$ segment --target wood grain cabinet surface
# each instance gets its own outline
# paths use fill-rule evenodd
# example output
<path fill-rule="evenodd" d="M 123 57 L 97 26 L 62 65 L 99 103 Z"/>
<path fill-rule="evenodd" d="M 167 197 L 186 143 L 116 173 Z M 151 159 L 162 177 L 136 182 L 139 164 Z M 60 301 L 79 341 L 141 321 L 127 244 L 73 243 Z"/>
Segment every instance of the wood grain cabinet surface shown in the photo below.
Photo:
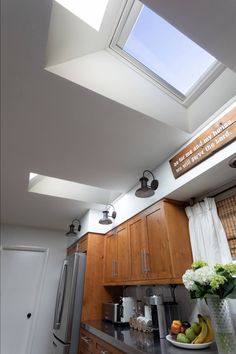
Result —
<path fill-rule="evenodd" d="M 79 349 L 78 354 L 121 354 L 124 352 L 122 352 L 111 345 L 102 340 L 96 336 L 83 329 L 82 328 L 80 332 L 80 336 Z"/>
<path fill-rule="evenodd" d="M 118 288 L 116 289 L 112 289 L 108 287 L 103 286 L 104 253 L 105 241 L 105 236 L 102 234 L 88 233 L 68 248 L 68 254 L 72 254 L 74 252 L 85 252 L 87 256 L 86 259 L 86 267 L 84 285 L 83 303 L 81 321 L 101 319 L 102 317 L 102 303 L 115 301 L 122 293 L 122 289 Z"/>
<path fill-rule="evenodd" d="M 104 284 L 108 285 L 117 284 L 123 285 L 134 284 L 153 284 L 157 284 L 182 283 L 182 275 L 192 262 L 192 257 L 188 227 L 188 222 L 183 203 L 165 199 L 148 208 L 123 224 L 114 231 L 109 232 L 106 237 L 104 280 Z"/>
<path fill-rule="evenodd" d="M 121 283 L 121 282 L 129 280 L 129 243 L 127 222 L 119 226 L 115 229 L 108 233 L 106 237 L 105 251 L 104 274 L 104 283 L 113 284 Z"/>

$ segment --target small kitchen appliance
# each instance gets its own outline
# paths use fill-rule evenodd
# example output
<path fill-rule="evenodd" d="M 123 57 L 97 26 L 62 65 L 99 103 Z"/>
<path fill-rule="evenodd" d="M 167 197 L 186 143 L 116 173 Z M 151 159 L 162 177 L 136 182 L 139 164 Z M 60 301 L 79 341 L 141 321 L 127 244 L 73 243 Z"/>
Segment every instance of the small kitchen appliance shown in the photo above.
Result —
<path fill-rule="evenodd" d="M 107 321 L 109 321 L 113 323 L 117 322 L 117 318 L 118 308 L 119 304 L 117 303 L 103 303 L 102 306 L 103 319 Z"/>
<path fill-rule="evenodd" d="M 125 325 L 129 323 L 130 318 L 133 314 L 136 308 L 136 300 L 132 297 L 120 297 L 119 303 L 103 303 L 102 307 L 103 311 L 103 319 L 109 321 L 113 322 L 114 324 L 121 325 Z"/>
<path fill-rule="evenodd" d="M 167 333 L 167 327 L 166 322 L 165 311 L 163 301 L 163 299 L 161 295 L 151 295 L 153 296 L 145 297 L 145 303 L 151 307 L 152 326 L 153 334 L 157 336 L 161 339 L 166 337 Z"/>

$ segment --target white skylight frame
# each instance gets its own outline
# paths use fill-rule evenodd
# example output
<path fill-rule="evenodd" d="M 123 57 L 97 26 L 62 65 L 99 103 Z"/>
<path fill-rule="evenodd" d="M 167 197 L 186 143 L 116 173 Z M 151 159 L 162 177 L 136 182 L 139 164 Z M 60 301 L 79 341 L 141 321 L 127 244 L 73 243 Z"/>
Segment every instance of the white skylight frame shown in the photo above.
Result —
<path fill-rule="evenodd" d="M 186 96 L 174 87 L 147 67 L 125 51 L 122 47 L 125 43 L 136 21 L 141 10 L 144 5 L 140 1 L 134 0 L 127 0 L 121 16 L 111 39 L 108 45 L 107 49 L 112 51 L 122 57 L 122 59 L 138 72 L 143 75 L 162 90 L 180 103 L 187 107 L 205 91 L 225 69 L 224 65 L 218 61 L 207 70 L 204 74 L 194 85 L 189 91 Z"/>

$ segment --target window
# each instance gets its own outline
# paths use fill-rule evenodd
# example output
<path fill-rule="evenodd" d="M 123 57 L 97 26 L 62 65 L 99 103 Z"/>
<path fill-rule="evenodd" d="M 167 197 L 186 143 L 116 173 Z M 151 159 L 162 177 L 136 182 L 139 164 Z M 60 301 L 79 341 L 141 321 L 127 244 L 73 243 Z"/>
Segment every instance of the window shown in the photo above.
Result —
<path fill-rule="evenodd" d="M 186 99 L 193 95 L 204 86 L 207 80 L 209 85 L 216 77 L 216 70 L 219 75 L 223 68 L 221 64 L 211 55 L 187 37 L 161 17 L 137 0 L 130 0 L 127 4 L 111 43 L 110 47 L 127 59 L 153 79 L 160 85 L 168 90 L 182 101 L 186 101 Z"/>
<path fill-rule="evenodd" d="M 220 218 L 224 228 L 226 234 L 233 259 L 236 259 L 236 195 L 227 198 L 216 203 L 219 217 Z"/>

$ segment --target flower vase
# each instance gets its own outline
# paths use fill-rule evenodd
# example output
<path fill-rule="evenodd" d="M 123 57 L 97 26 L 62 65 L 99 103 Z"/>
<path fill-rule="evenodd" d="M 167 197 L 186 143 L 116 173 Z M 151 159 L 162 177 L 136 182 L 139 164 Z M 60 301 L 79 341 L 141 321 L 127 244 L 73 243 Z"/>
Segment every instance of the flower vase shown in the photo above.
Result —
<path fill-rule="evenodd" d="M 236 354 L 236 336 L 227 299 L 226 298 L 222 299 L 217 296 L 207 296 L 206 300 L 208 306 L 213 327 L 215 335 L 215 339 L 218 351 L 219 354 Z"/>

